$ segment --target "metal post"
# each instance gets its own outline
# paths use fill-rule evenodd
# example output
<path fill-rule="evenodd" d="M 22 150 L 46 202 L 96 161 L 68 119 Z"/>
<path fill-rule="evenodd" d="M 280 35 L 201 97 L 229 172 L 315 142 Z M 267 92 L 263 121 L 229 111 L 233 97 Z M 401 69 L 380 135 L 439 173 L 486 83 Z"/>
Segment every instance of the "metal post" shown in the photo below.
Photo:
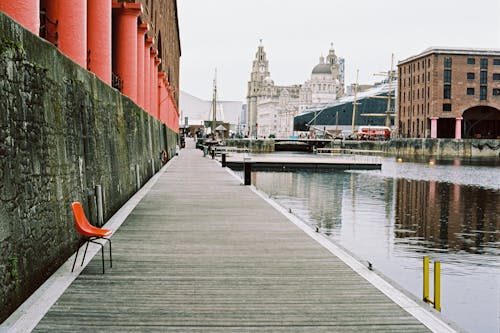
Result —
<path fill-rule="evenodd" d="M 440 262 L 434 262 L 434 307 L 437 311 L 441 311 L 440 298 Z"/>
<path fill-rule="evenodd" d="M 251 163 L 246 161 L 244 163 L 244 185 L 251 185 Z"/>
<path fill-rule="evenodd" d="M 429 256 L 424 256 L 423 259 L 423 300 L 426 302 L 430 301 L 429 296 Z"/>
<path fill-rule="evenodd" d="M 203 146 L 203 153 L 204 153 L 203 157 L 206 157 L 207 153 L 208 155 L 208 150 L 207 146 Z"/>
<path fill-rule="evenodd" d="M 222 167 L 226 167 L 226 153 L 222 153 L 222 163 L 221 161 Z"/>
<path fill-rule="evenodd" d="M 211 147 L 211 153 L 212 159 L 215 159 L 215 147 Z"/>
<path fill-rule="evenodd" d="M 102 190 L 102 186 L 100 185 L 96 185 L 95 188 L 96 201 L 97 205 L 97 211 L 98 225 L 100 228 L 104 224 L 103 211 L 103 207 Z"/>
<path fill-rule="evenodd" d="M 140 173 L 139 166 L 137 163 L 135 166 L 136 175 L 136 179 L 137 191 L 139 191 L 141 187 Z"/>

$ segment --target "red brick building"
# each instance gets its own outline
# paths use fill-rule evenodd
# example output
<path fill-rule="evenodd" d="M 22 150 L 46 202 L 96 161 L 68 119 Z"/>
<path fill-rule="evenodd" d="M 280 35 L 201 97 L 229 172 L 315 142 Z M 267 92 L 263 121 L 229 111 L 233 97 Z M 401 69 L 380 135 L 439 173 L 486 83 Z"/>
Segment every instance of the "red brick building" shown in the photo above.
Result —
<path fill-rule="evenodd" d="M 399 62 L 398 67 L 398 133 L 400 137 L 423 138 L 500 138 L 500 50 L 444 48 L 430 48 L 421 53 Z"/>
<path fill-rule="evenodd" d="M 176 0 L 140 0 L 136 1 L 100 0 L 83 0 L 79 1 L 57 0 L 10 0 L 0 2 L 0 9 L 32 32 L 54 44 L 63 53 L 81 66 L 92 72 L 102 80 L 120 91 L 153 116 L 161 121 L 174 131 L 178 133 L 179 60 L 181 53 Z"/>

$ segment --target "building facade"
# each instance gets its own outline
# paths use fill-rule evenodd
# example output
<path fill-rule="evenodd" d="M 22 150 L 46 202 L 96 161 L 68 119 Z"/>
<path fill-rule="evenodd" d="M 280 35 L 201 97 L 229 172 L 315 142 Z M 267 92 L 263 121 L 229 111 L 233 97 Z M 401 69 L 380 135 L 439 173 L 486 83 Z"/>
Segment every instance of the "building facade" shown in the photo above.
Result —
<path fill-rule="evenodd" d="M 247 93 L 247 134 L 252 137 L 267 137 L 271 136 L 280 137 L 287 137 L 293 135 L 293 119 L 300 112 L 311 106 L 329 103 L 344 94 L 344 59 L 337 57 L 332 45 L 326 58 L 321 56 L 319 62 L 313 69 L 311 73 L 311 78 L 302 84 L 287 86 L 276 85 L 272 79 L 269 70 L 269 62 L 263 47 L 261 43 L 253 61 Z"/>
<path fill-rule="evenodd" d="M 97 0 L 86 0 L 71 2 L 60 0 L 14 0 L 12 1 L 0 1 L 0 9 L 33 33 L 55 45 L 60 51 L 79 65 L 92 72 L 104 82 L 117 89 L 154 117 L 160 120 L 171 129 L 178 133 L 179 60 L 181 53 L 176 0 L 141 0 L 137 1 Z"/>
<path fill-rule="evenodd" d="M 397 105 L 398 133 L 400 137 L 425 138 L 500 138 L 500 50 L 444 48 L 438 48 L 432 47 L 417 55 L 399 62 L 398 67 L 398 92 Z"/>

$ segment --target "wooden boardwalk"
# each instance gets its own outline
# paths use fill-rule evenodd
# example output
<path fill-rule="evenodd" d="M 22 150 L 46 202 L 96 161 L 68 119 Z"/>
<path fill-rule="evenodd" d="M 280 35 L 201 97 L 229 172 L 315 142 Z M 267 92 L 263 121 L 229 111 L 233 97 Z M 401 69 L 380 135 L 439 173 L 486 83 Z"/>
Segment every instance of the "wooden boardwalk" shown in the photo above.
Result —
<path fill-rule="evenodd" d="M 225 171 L 216 161 L 202 157 L 202 152 L 194 149 L 184 149 L 151 190 L 132 212 L 113 237 L 113 268 L 106 267 L 106 275 L 101 275 L 100 256 L 96 256 L 39 323 L 35 331 L 42 332 L 318 332 L 429 332 L 427 328 L 292 223 L 283 215 Z"/>

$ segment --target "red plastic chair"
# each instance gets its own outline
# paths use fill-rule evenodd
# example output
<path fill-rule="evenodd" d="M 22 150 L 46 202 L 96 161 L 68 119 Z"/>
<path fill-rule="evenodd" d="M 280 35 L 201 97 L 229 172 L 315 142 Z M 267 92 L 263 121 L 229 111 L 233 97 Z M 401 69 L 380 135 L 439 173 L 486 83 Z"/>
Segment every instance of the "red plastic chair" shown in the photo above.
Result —
<path fill-rule="evenodd" d="M 80 202 L 73 202 L 71 205 L 76 229 L 82 237 L 82 239 L 79 244 L 73 265 L 72 270 L 73 273 L 80 246 L 86 243 L 86 247 L 82 261 L 81 266 L 83 266 L 84 261 L 88 247 L 90 242 L 101 245 L 102 259 L 102 263 L 103 275 L 105 271 L 104 264 L 104 244 L 96 241 L 98 239 L 104 239 L 109 241 L 110 257 L 110 267 L 112 267 L 112 255 L 111 240 L 106 237 L 112 235 L 112 230 L 106 229 L 98 228 L 90 224 L 87 219 L 84 211 Z"/>

